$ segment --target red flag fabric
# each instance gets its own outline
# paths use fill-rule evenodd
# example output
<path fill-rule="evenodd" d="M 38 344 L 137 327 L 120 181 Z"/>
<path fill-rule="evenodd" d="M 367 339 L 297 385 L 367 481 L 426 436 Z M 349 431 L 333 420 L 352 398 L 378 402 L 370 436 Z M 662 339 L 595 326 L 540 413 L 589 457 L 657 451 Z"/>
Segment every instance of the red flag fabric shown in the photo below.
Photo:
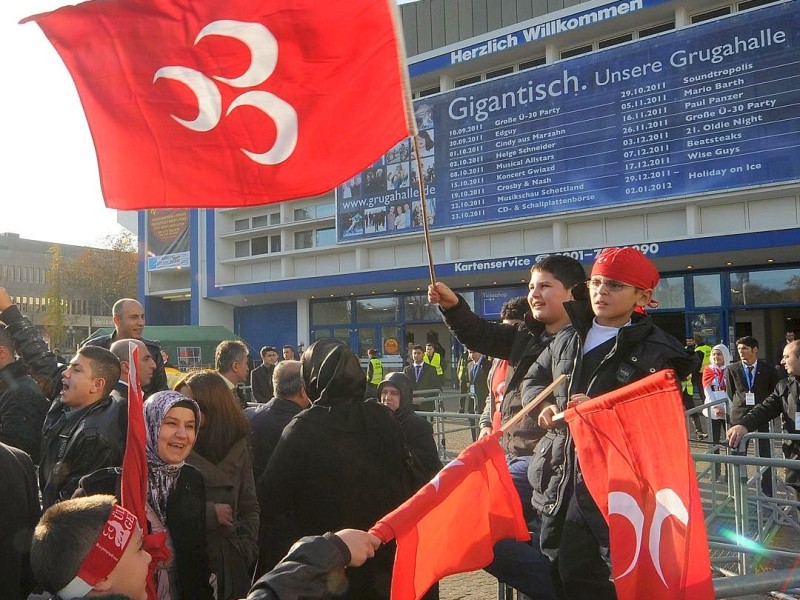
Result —
<path fill-rule="evenodd" d="M 712 600 L 714 596 L 706 530 L 694 465 L 690 453 L 681 394 L 674 371 L 661 371 L 623 388 L 569 408 L 565 413 L 565 418 L 574 437 L 576 452 L 586 485 L 609 525 L 613 576 L 619 600 L 678 600 Z"/>
<path fill-rule="evenodd" d="M 394 511 L 378 521 L 371 531 L 385 543 L 396 538 L 397 547 L 392 580 L 391 600 L 416 600 L 422 597 L 433 584 L 445 576 L 480 569 L 493 560 L 493 544 L 502 539 L 512 538 L 522 541 L 529 540 L 529 532 L 523 517 L 518 495 L 509 474 L 504 454 L 498 442 L 501 432 L 480 439 L 469 446 L 412 497 Z"/>
<path fill-rule="evenodd" d="M 154 574 L 159 562 L 169 559 L 170 554 L 166 544 L 165 533 L 147 534 L 146 499 L 148 480 L 146 454 L 145 450 L 146 438 L 143 410 L 143 395 L 138 376 L 139 351 L 136 344 L 129 343 L 130 358 L 127 378 L 128 392 L 128 428 L 126 436 L 126 447 L 123 459 L 120 495 L 120 504 L 135 515 L 143 532 L 143 547 L 152 555 L 147 583 L 147 600 L 158 600 Z"/>
<path fill-rule="evenodd" d="M 322 194 L 367 167 L 400 140 L 415 132 L 401 39 L 397 34 L 394 0 L 203 0 L 94 0 L 27 18 L 38 23 L 65 62 L 77 87 L 96 148 L 103 194 L 108 207 L 122 209 L 247 206 Z"/>

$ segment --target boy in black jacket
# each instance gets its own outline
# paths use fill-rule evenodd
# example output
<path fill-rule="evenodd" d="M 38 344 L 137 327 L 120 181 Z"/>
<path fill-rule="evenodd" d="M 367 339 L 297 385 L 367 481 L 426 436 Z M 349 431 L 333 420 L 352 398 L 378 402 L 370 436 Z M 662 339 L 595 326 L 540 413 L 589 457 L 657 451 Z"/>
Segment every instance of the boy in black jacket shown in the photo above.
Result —
<path fill-rule="evenodd" d="M 551 559 L 553 580 L 561 595 L 572 600 L 617 598 L 610 576 L 608 527 L 584 483 L 569 430 L 563 423 L 554 423 L 553 416 L 567 407 L 567 402 L 580 402 L 616 389 L 665 368 L 674 368 L 682 380 L 696 367 L 697 357 L 686 352 L 678 341 L 661 330 L 644 313 L 644 307 L 657 305 L 653 299 L 653 292 L 659 281 L 658 269 L 642 254 L 633 248 L 607 248 L 598 255 L 588 282 L 592 313 L 574 303 L 566 304 L 572 325 L 562 330 L 529 370 L 522 387 L 523 405 L 529 402 L 561 373 L 568 375 L 567 382 L 556 389 L 551 400 L 537 408 L 539 425 L 549 431 L 538 445 L 528 472 L 533 491 L 532 506 L 542 514 L 541 548 Z"/>

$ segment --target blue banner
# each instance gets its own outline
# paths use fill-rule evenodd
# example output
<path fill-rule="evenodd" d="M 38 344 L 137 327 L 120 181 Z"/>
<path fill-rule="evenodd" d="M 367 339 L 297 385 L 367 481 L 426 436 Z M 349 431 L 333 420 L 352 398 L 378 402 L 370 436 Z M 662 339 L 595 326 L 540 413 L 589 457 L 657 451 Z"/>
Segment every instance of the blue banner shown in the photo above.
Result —
<path fill-rule="evenodd" d="M 704 24 L 420 100 L 414 105 L 418 121 L 421 173 L 411 141 L 401 142 L 378 162 L 337 190 L 337 230 L 340 243 L 420 230 L 422 214 L 417 180 L 424 181 L 431 229 L 446 228 L 646 202 L 697 194 L 800 180 L 800 47 L 800 9 L 795 1 L 750 11 Z"/>

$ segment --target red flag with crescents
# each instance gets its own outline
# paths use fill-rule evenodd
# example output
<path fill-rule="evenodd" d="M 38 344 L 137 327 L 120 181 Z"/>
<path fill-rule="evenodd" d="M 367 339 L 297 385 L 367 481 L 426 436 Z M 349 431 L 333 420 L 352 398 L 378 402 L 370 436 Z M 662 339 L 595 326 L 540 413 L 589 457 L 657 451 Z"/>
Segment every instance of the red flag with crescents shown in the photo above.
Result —
<path fill-rule="evenodd" d="M 525 542 L 530 537 L 522 512 L 518 494 L 513 484 L 499 440 L 501 431 L 482 438 L 469 446 L 412 497 L 394 511 L 379 520 L 370 531 L 385 543 L 396 538 L 397 548 L 392 579 L 391 600 L 416 600 L 422 597 L 435 582 L 448 575 L 476 570 L 486 566 L 493 560 L 493 546 L 498 540 L 510 538 Z M 470 515 L 467 523 L 464 515 Z"/>
<path fill-rule="evenodd" d="M 165 533 L 147 534 L 146 499 L 148 481 L 147 464 L 145 448 L 146 436 L 143 409 L 143 395 L 138 375 L 139 350 L 136 344 L 129 343 L 130 358 L 127 378 L 128 392 L 128 425 L 125 454 L 123 459 L 120 495 L 120 504 L 135 515 L 143 532 L 143 548 L 153 556 L 149 566 L 149 576 L 147 582 L 147 600 L 157 600 L 158 596 L 155 584 L 154 574 L 158 563 L 169 559 L 170 554 L 166 544 Z"/>
<path fill-rule="evenodd" d="M 416 132 L 401 39 L 397 31 L 394 0 L 207 0 L 192 3 L 185 0 L 92 0 L 25 19 L 37 22 L 60 55 L 76 84 L 97 152 L 102 191 L 108 207 L 120 209 L 251 206 L 325 193 L 370 165 L 398 141 Z"/>
<path fill-rule="evenodd" d="M 674 371 L 661 371 L 623 388 L 569 408 L 565 413 L 565 418 L 574 437 L 577 456 L 586 485 L 609 525 L 612 572 L 619 600 L 712 600 L 714 596 L 706 528 L 694 464 L 691 457 L 681 396 Z"/>

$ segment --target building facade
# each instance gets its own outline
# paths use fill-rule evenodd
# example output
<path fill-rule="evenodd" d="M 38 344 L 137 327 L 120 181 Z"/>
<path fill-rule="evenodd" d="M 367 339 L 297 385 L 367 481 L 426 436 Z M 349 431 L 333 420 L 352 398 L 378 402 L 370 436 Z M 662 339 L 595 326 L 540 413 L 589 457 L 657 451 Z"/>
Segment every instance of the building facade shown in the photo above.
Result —
<path fill-rule="evenodd" d="M 795 75 L 800 46 L 800 4 L 796 1 L 559 0 L 423 0 L 400 6 L 419 136 L 400 143 L 365 171 L 324 196 L 246 209 L 155 211 L 140 214 L 140 282 L 151 324 L 220 324 L 231 328 L 256 349 L 264 344 L 304 346 L 325 336 L 344 339 L 361 355 L 374 346 L 389 363 L 401 361 L 409 343 L 438 342 L 451 360 L 459 351 L 425 296 L 430 277 L 422 229 L 424 190 L 436 277 L 461 293 L 479 314 L 495 319 L 504 300 L 526 293 L 530 266 L 549 254 L 570 254 L 589 266 L 603 247 L 634 244 L 653 259 L 663 276 L 655 295 L 660 304 L 652 313 L 658 323 L 677 337 L 701 334 L 709 343 L 732 343 L 743 334 L 756 336 L 770 361 L 785 329 L 800 327 L 800 160 L 800 79 Z"/>
<path fill-rule="evenodd" d="M 5 288 L 15 301 L 23 314 L 28 317 L 41 333 L 46 341 L 51 342 L 49 333 L 48 312 L 52 312 L 52 264 L 51 252 L 53 248 L 59 248 L 63 262 L 72 259 L 84 251 L 85 247 L 25 239 L 14 233 L 0 233 L 0 287 Z M 76 298 L 65 288 L 62 295 L 65 299 L 62 323 L 63 330 L 60 335 L 63 345 L 58 349 L 64 357 L 71 355 L 79 343 L 97 328 L 113 326 L 110 308 L 87 298 Z"/>

